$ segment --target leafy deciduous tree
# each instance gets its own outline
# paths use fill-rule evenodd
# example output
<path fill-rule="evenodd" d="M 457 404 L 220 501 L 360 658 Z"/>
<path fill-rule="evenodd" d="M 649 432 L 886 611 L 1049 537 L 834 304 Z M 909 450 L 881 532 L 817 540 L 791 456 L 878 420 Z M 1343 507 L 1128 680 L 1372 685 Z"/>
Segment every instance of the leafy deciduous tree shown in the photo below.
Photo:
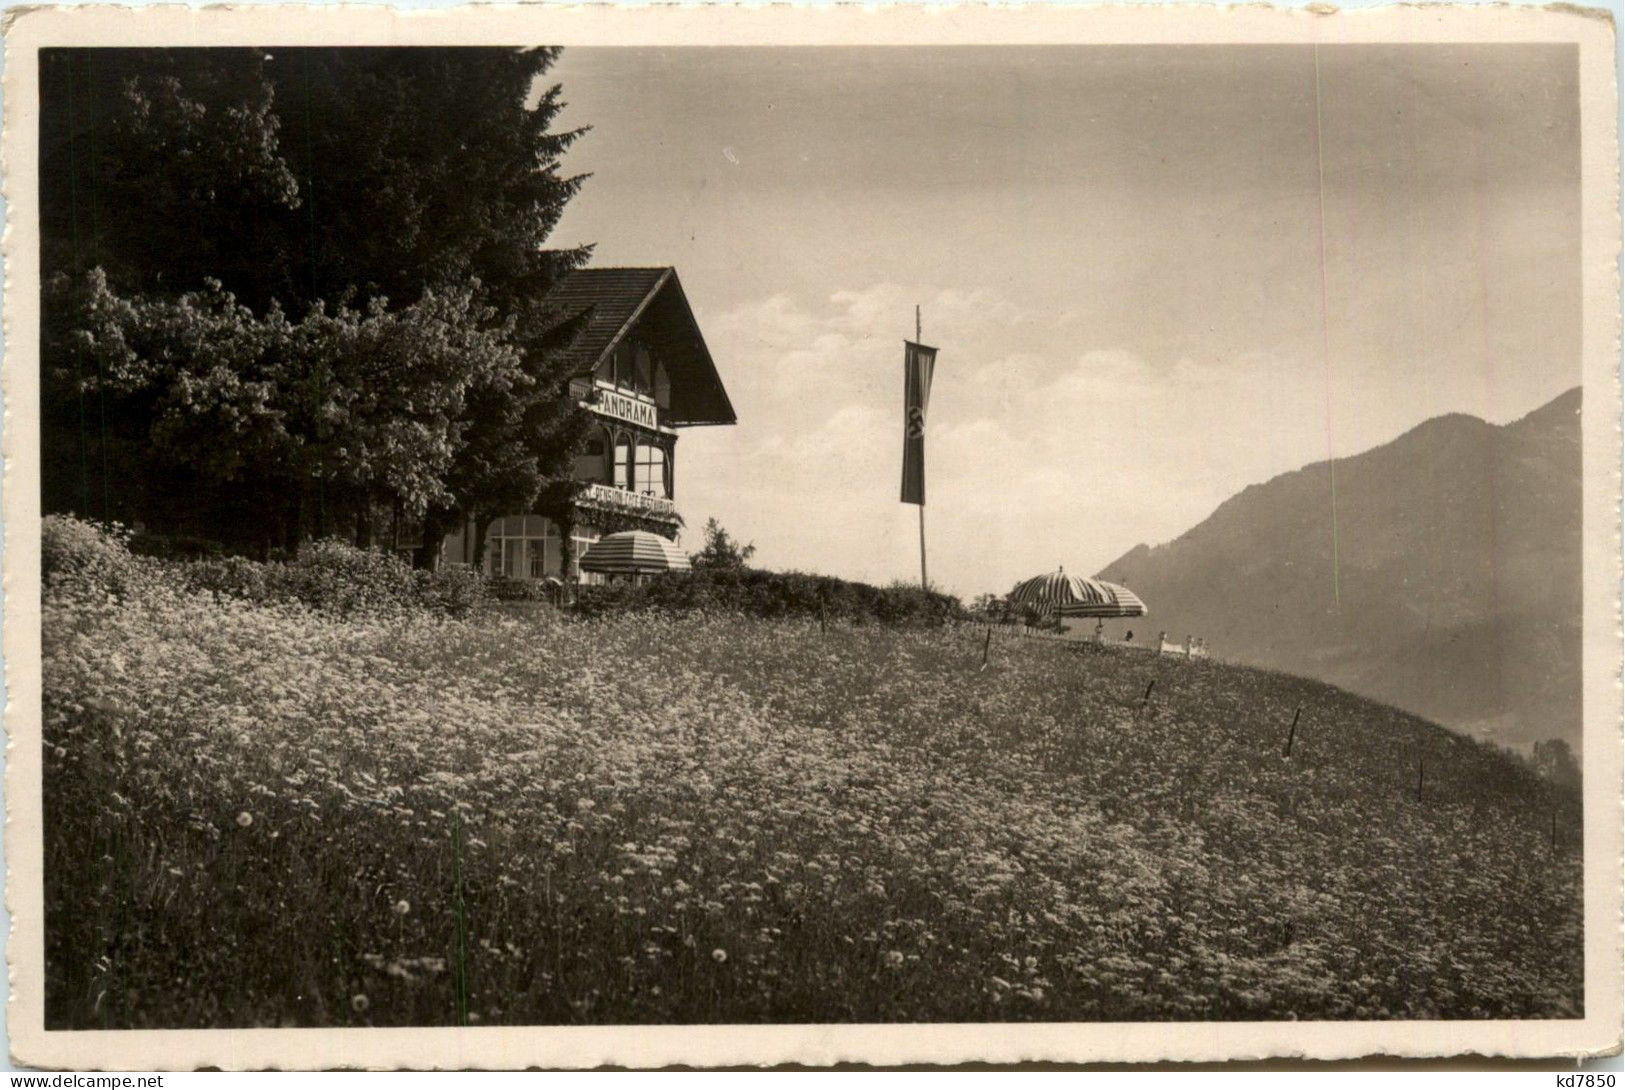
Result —
<path fill-rule="evenodd" d="M 561 174 L 560 157 L 580 132 L 552 130 L 562 103 L 558 87 L 536 93 L 556 50 L 453 49 L 55 50 L 42 58 L 42 144 L 45 442 L 60 470 L 46 478 L 45 507 L 201 529 L 238 543 L 316 535 L 355 516 L 360 537 L 379 501 L 423 520 L 426 559 L 460 517 L 530 507 L 549 479 L 567 472 L 578 425 L 564 408 L 562 348 L 575 332 L 545 302 L 550 285 L 585 258 L 586 250 L 549 251 L 544 243 L 581 180 Z"/>

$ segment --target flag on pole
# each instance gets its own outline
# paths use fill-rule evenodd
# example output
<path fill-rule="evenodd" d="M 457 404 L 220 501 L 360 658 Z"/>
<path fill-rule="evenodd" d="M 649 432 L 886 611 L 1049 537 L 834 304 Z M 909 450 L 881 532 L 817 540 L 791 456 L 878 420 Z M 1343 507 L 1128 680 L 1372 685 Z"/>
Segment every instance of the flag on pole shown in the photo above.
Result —
<path fill-rule="evenodd" d="M 905 340 L 905 388 L 904 443 L 901 502 L 925 505 L 924 462 L 924 442 L 926 417 L 937 349 Z"/>

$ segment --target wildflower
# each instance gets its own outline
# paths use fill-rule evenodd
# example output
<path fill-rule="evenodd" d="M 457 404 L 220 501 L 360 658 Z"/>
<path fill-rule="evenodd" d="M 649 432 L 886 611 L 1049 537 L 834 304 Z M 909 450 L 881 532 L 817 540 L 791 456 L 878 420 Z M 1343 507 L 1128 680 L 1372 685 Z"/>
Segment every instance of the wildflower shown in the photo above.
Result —
<path fill-rule="evenodd" d="M 559 655 L 534 656 L 518 621 L 436 622 L 416 629 L 199 601 L 76 605 L 47 591 L 45 750 L 73 776 L 101 776 L 112 817 L 136 833 L 170 810 L 191 811 L 184 841 L 148 845 L 160 878 L 214 895 L 210 868 L 236 803 L 290 805 L 309 820 L 261 825 L 247 812 L 233 851 L 252 854 L 241 874 L 276 870 L 277 827 L 352 880 L 358 896 L 424 897 L 449 847 L 441 815 L 463 815 L 463 841 L 500 901 L 476 948 L 498 973 L 518 973 L 548 923 L 600 919 L 624 927 L 635 973 L 601 975 L 605 993 L 574 1000 L 574 1010 L 688 1021 L 696 995 L 676 982 L 670 1003 L 650 981 L 706 955 L 692 928 L 745 945 L 712 953 L 719 980 L 746 976 L 758 996 L 840 981 L 891 1004 L 897 1016 L 1086 1016 L 1107 1003 L 1146 1018 L 1419 1016 L 1497 1017 L 1523 1005 L 1509 997 L 1553 994 L 1539 949 L 1557 940 L 1576 951 L 1582 935 L 1571 895 L 1544 894 L 1510 918 L 1495 914 L 1494 892 L 1527 822 L 1471 823 L 1439 810 L 1406 815 L 1389 838 L 1363 827 L 1362 789 L 1388 775 L 1361 747 L 1325 739 L 1327 790 L 1255 761 L 1242 682 L 1194 674 L 1178 694 L 1159 681 L 1158 701 L 1179 702 L 1190 722 L 1122 711 L 1145 691 L 1134 662 L 1009 653 L 999 672 L 962 676 L 964 634 L 859 633 L 810 647 L 799 629 L 781 623 L 618 618 L 580 627 Z M 371 927 L 357 935 L 365 985 L 390 989 L 380 1019 L 394 1019 L 394 991 L 433 990 L 448 967 L 404 945 L 412 902 L 373 902 Z M 1468 864 L 1437 876 L 1442 896 L 1482 905 L 1451 935 L 1434 934 L 1429 915 L 1382 892 L 1401 885 L 1443 836 Z M 1329 852 L 1324 883 L 1293 883 L 1299 845 L 1273 838 L 1276 796 Z M 1201 757 L 1204 807 L 1192 809 L 1161 752 L 1212 739 Z M 1302 966 L 1277 963 L 1274 940 L 1289 917 L 1323 919 L 1324 944 L 1300 949 Z M 292 888 L 271 894 L 278 917 L 292 920 L 326 958 L 318 907 Z M 558 978 L 537 972 L 538 987 L 556 995 L 615 958 L 565 950 Z M 116 646 L 130 658 L 116 689 L 123 712 L 88 717 L 78 705 L 112 684 L 102 662 Z M 1365 940 L 1344 895 L 1372 914 L 1368 928 L 1418 936 L 1401 975 L 1386 944 Z M 902 990 L 904 976 L 937 964 L 968 984 L 944 1007 L 929 988 Z M 919 918 L 891 918 L 916 878 L 931 891 Z M 86 729 L 130 732 L 98 766 Z M 1371 712 L 1370 735 L 1412 738 L 1412 724 Z M 1076 797 L 1107 779 L 1123 797 L 1105 811 Z M 617 662 L 636 685 L 610 685 L 591 663 Z M 371 1021 L 368 996 L 342 996 L 355 1025 Z M 249 917 L 230 918 L 207 942 L 217 953 Z M 80 867 L 85 897 L 117 869 Z M 770 897 L 796 906 L 787 919 L 762 910 Z M 882 678 L 873 661 L 896 650 L 898 664 Z M 1539 1006 L 1566 1017 L 1579 995 Z M 1460 787 L 1473 782 L 1470 756 L 1460 757 Z M 1370 976 L 1326 972 L 1366 961 Z M 555 637 L 552 617 L 537 617 L 542 639 Z M 1058 669 L 1078 685 L 1046 684 Z"/>
<path fill-rule="evenodd" d="M 236 824 L 241 828 L 248 828 L 253 822 L 253 816 L 247 811 L 242 811 L 237 816 L 235 820 Z"/>

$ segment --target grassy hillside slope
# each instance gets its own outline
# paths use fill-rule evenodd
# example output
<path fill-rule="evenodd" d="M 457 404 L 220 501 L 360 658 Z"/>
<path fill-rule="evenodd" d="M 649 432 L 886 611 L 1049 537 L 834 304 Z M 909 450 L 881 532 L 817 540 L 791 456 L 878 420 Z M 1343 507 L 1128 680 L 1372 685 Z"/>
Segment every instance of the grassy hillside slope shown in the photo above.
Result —
<path fill-rule="evenodd" d="M 984 672 L 980 634 L 713 620 L 393 617 L 362 622 L 180 593 L 165 572 L 114 557 L 56 577 L 44 601 L 47 1017 L 51 1027 L 510 1023 L 1333 1018 L 1573 1016 L 1583 1000 L 1578 817 L 1515 764 L 1439 727 L 1311 681 L 1220 665 L 1040 643 L 998 644 Z M 1291 757 L 1281 755 L 1289 722 L 1303 707 Z"/>

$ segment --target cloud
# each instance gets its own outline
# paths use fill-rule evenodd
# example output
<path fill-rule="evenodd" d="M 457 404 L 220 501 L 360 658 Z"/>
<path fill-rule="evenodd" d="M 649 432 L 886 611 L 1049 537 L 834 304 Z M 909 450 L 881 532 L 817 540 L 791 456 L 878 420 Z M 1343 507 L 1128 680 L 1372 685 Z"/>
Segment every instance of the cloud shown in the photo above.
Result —
<path fill-rule="evenodd" d="M 928 529 L 933 579 L 962 594 L 1005 589 L 1018 578 L 1059 565 L 1096 570 L 1138 542 L 1175 537 L 1243 486 L 1326 456 L 1326 379 L 1321 370 L 1261 353 L 1228 361 L 1152 360 L 1121 348 L 1078 344 L 1076 331 L 1046 322 L 997 290 L 881 283 L 802 300 L 778 293 L 738 307 L 711 320 L 706 333 L 718 358 L 733 362 L 725 374 L 741 420 L 737 428 L 690 430 L 679 447 L 679 500 L 695 528 L 713 514 L 736 535 L 759 545 L 759 562 L 877 581 L 918 578 L 916 510 L 899 504 L 901 341 L 912 331 L 913 299 L 923 301 L 927 341 L 942 345 L 931 403 L 927 457 Z"/>

